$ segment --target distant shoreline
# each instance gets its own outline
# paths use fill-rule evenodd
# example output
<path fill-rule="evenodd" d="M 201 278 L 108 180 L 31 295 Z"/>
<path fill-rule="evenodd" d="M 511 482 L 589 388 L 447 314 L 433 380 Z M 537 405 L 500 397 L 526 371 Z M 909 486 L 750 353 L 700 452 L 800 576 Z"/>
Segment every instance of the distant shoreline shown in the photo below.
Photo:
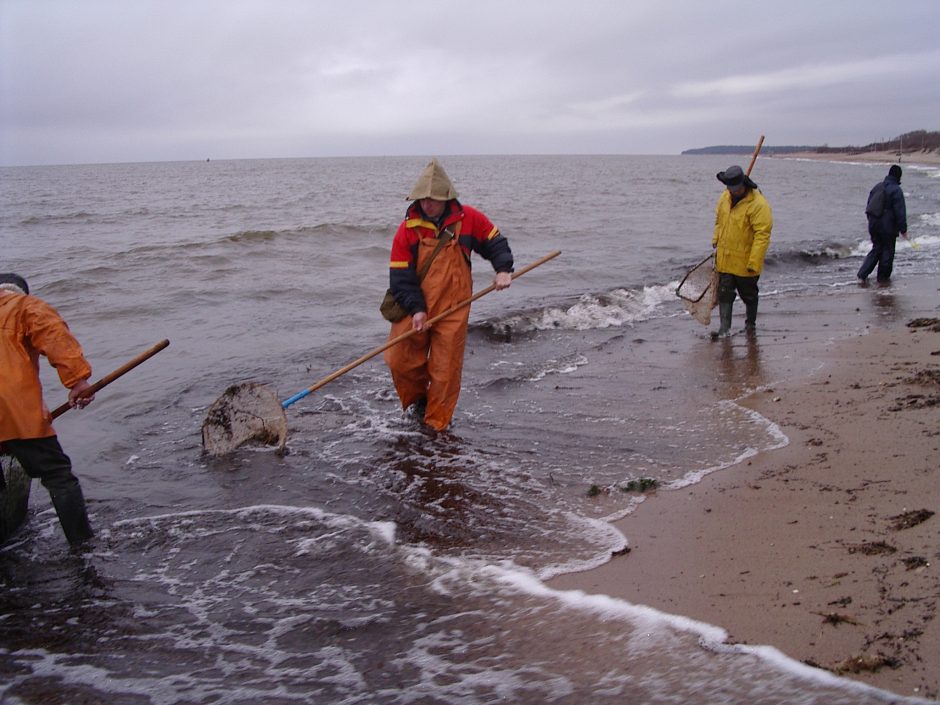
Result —
<path fill-rule="evenodd" d="M 767 157 L 789 159 L 804 159 L 837 162 L 900 163 L 902 166 L 906 164 L 935 165 L 940 165 L 940 153 L 933 151 L 928 151 L 902 154 L 899 162 L 897 152 L 882 151 L 878 152 L 847 153 L 843 152 L 823 152 L 808 151 L 804 152 L 794 152 L 783 154 L 768 153 Z"/>

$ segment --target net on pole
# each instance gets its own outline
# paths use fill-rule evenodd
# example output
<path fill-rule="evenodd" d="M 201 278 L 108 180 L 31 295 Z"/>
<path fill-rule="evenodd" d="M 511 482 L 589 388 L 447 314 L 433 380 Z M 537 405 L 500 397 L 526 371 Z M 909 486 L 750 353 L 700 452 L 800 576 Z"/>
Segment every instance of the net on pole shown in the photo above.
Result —
<path fill-rule="evenodd" d="M 714 254 L 707 257 L 690 270 L 677 287 L 676 293 L 694 319 L 706 326 L 710 324 L 711 311 L 717 306 L 718 274 L 715 268 Z"/>
<path fill-rule="evenodd" d="M 278 451 L 283 452 L 286 443 L 287 423 L 285 412 L 274 391 L 262 384 L 244 383 L 230 386 L 208 409 L 202 428 L 203 447 L 210 455 L 219 456 L 227 453 L 252 439 L 265 445 L 278 445 Z"/>

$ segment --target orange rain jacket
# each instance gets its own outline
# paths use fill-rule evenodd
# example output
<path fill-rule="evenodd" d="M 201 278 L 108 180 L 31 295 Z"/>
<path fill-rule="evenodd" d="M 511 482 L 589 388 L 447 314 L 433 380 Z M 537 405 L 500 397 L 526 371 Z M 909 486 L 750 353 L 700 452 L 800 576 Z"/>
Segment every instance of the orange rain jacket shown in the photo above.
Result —
<path fill-rule="evenodd" d="M 84 356 L 81 347 L 70 331 L 66 323 L 52 306 L 37 297 L 0 290 L 0 409 L 0 440 L 41 438 L 55 435 L 50 413 L 44 402 L 39 373 L 39 356 L 44 355 L 56 370 L 63 385 L 68 388 L 91 375 L 91 367 Z"/>

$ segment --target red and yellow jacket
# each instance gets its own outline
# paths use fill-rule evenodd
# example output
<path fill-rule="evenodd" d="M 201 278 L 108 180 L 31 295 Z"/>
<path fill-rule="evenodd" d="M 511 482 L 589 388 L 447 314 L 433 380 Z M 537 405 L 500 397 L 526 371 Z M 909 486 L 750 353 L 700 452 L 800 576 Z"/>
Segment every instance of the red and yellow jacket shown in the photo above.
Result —
<path fill-rule="evenodd" d="M 53 307 L 37 297 L 0 290 L 0 409 L 0 440 L 40 438 L 54 436 L 50 413 L 44 402 L 39 373 L 39 356 L 44 355 L 56 370 L 63 385 L 68 388 L 91 375 L 91 367 L 83 355 L 82 349 L 65 322 Z"/>
<path fill-rule="evenodd" d="M 513 257 L 507 240 L 482 212 L 454 199 L 448 202 L 440 227 L 425 218 L 417 202 L 411 204 L 393 239 L 390 266 L 390 288 L 397 301 L 412 315 L 427 309 L 418 279 L 416 265 L 419 239 L 436 238 L 444 227 L 459 232 L 458 241 L 469 267 L 471 252 L 476 252 L 489 261 L 496 272 L 513 272 Z M 453 227 L 460 223 L 459 231 Z"/>

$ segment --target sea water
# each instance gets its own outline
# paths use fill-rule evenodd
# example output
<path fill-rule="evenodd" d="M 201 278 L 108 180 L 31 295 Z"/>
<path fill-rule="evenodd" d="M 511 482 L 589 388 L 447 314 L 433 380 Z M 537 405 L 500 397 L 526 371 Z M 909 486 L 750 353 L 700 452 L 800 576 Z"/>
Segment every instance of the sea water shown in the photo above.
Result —
<path fill-rule="evenodd" d="M 775 423 L 736 404 L 747 393 L 813 369 L 812 347 L 923 313 L 905 293 L 905 282 L 940 274 L 940 171 L 905 165 L 904 187 L 915 248 L 900 240 L 892 288 L 859 290 L 854 274 L 869 246 L 863 212 L 868 189 L 886 173 L 886 166 L 761 158 L 752 173 L 774 209 L 775 224 L 762 285 L 758 337 L 715 344 L 673 294 L 685 271 L 709 253 L 719 171 L 738 160 L 719 156 L 440 156 L 464 202 L 482 209 L 509 239 L 519 268 L 556 249 L 563 254 L 473 304 L 460 402 L 450 432 L 431 434 L 402 413 L 380 355 L 288 408 L 288 455 L 251 447 L 214 460 L 201 453 L 200 428 L 207 408 L 232 382 L 264 382 L 283 400 L 382 344 L 389 328 L 377 311 L 387 284 L 389 247 L 409 190 L 428 157 L 227 161 L 0 168 L 0 271 L 17 271 L 66 318 L 100 377 L 165 337 L 171 347 L 99 393 L 91 407 L 61 416 L 55 427 L 83 485 L 97 537 L 86 553 L 69 552 L 42 486 L 33 491 L 29 521 L 0 551 L 0 697 L 4 702 L 199 703 L 888 703 L 897 697 L 792 661 L 771 647 L 727 645 L 722 628 L 599 595 L 553 591 L 543 582 L 551 576 L 600 564 L 630 542 L 611 525 L 645 498 L 620 489 L 632 480 L 651 478 L 666 490 L 692 484 L 709 472 L 732 472 L 745 457 L 788 442 Z M 66 399 L 54 371 L 44 364 L 43 380 L 50 407 Z M 484 288 L 494 276 L 486 261 L 473 257 L 475 287 Z"/>

